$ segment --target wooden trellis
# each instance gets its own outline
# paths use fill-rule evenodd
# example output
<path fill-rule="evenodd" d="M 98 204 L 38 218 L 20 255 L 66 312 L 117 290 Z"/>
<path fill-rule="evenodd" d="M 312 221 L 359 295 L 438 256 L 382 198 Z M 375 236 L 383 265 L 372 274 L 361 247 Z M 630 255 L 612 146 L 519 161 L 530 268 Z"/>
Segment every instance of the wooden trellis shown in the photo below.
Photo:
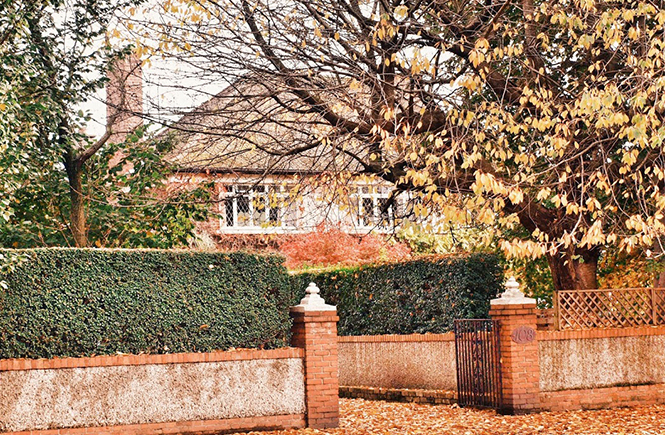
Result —
<path fill-rule="evenodd" d="M 576 290 L 555 292 L 555 302 L 556 329 L 582 329 L 612 327 L 632 327 L 652 325 L 665 325 L 665 288 L 635 288 L 632 289 Z"/>

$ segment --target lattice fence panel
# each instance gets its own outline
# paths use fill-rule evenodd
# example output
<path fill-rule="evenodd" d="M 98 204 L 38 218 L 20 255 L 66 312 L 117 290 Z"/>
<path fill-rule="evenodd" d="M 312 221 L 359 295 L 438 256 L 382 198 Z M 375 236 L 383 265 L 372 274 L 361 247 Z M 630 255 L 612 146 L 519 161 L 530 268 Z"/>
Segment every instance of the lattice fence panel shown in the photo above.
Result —
<path fill-rule="evenodd" d="M 665 325 L 665 289 L 644 288 L 640 289 L 579 290 L 567 291 L 558 291 L 555 300 L 555 312 L 558 329 L 584 329 L 610 327 L 632 327 L 650 325 Z"/>

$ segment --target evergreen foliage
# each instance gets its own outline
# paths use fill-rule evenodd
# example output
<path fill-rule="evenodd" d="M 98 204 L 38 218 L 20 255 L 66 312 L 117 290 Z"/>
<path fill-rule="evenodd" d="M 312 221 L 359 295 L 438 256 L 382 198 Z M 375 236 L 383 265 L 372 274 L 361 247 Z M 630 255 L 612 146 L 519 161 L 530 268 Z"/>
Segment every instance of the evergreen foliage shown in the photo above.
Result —
<path fill-rule="evenodd" d="M 39 358 L 68 357 L 130 353 L 202 352 L 240 347 L 247 348 L 269 348 L 282 347 L 288 343 L 290 324 L 288 306 L 292 298 L 289 292 L 289 279 L 280 257 L 266 257 L 237 253 L 231 254 L 152 250 L 49 249 L 12 251 L 28 258 L 3 276 L 8 288 L 0 288 L 0 358 Z"/>
<path fill-rule="evenodd" d="M 310 280 L 318 285 L 326 302 L 337 306 L 340 319 L 338 329 L 340 335 L 371 335 L 386 334 L 437 333 L 451 331 L 455 318 L 483 318 L 488 316 L 490 300 L 500 293 L 503 278 L 501 265 L 497 256 L 486 254 L 473 254 L 466 256 L 429 258 L 397 263 L 300 274 L 294 276 L 294 288 L 302 290 Z"/>

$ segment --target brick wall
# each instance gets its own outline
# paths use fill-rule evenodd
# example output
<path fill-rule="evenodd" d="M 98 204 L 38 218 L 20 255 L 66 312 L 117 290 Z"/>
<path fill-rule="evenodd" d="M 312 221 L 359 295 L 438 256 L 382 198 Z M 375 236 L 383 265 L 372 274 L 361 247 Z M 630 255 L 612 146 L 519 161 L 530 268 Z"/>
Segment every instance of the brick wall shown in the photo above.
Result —
<path fill-rule="evenodd" d="M 519 347 L 510 335 L 519 326 L 539 327 L 541 323 L 533 306 L 518 305 L 499 309 L 493 307 L 492 316 L 502 322 L 503 361 L 505 365 L 504 380 L 508 379 L 505 392 L 515 413 L 543 410 L 581 409 L 659 403 L 664 402 L 665 365 L 665 327 L 620 328 L 573 331 L 536 330 L 535 340 Z M 424 334 L 339 337 L 340 396 L 376 400 L 408 401 L 422 403 L 450 403 L 456 401 L 454 334 Z M 532 404 L 524 407 L 525 398 Z M 439 386 L 443 379 L 446 385 Z"/>
<path fill-rule="evenodd" d="M 505 412 L 521 413 L 543 410 L 585 409 L 645 404 L 665 403 L 665 335 L 665 326 L 567 331 L 537 330 L 541 326 L 535 304 L 492 305 L 491 316 L 501 322 L 501 331 Z M 456 390 L 454 344 L 454 334 L 425 334 L 339 337 L 340 394 L 349 397 L 430 403 L 444 403 L 454 401 L 456 396 L 450 390 Z M 517 343 L 512 334 L 519 328 L 531 328 L 532 340 L 525 343 Z M 428 372 L 435 378 L 445 378 L 451 374 L 452 382 L 444 387 L 434 387 L 436 379 L 427 384 L 427 378 L 420 376 L 421 372 Z M 436 351 L 437 347 L 450 346 L 447 358 Z M 401 383 L 415 379 L 419 384 L 405 385 Z"/>
<path fill-rule="evenodd" d="M 299 306 L 293 307 L 293 348 L 270 350 L 238 350 L 222 352 L 155 355 L 126 355 L 29 360 L 25 359 L 0 360 L 0 432 L 8 434 L 189 434 L 211 434 L 252 430 L 298 428 L 304 427 L 321 428 L 337 427 L 339 421 L 336 310 L 313 297 L 312 288 L 308 288 L 308 295 Z"/>
<path fill-rule="evenodd" d="M 537 318 L 539 314 L 535 307 L 535 300 L 527 298 L 519 291 L 519 284 L 511 278 L 506 285 L 506 292 L 491 302 L 490 316 L 500 322 L 504 410 L 513 413 L 553 410 L 587 409 L 660 403 L 665 403 L 665 357 L 662 351 L 665 347 L 665 327 L 654 327 L 603 329 L 576 331 L 549 331 L 549 323 Z"/>
<path fill-rule="evenodd" d="M 541 381 L 541 409 L 556 411 L 583 409 L 593 409 L 665 403 L 665 355 L 662 351 L 665 347 L 665 326 L 649 327 L 595 329 L 571 331 L 538 331 Z"/>
<path fill-rule="evenodd" d="M 452 404 L 457 402 L 457 395 L 455 391 L 445 390 L 405 389 L 382 388 L 370 387 L 356 387 L 340 386 L 339 397 L 360 398 L 368 400 L 382 400 L 398 402 L 420 403 L 427 404 Z"/>
<path fill-rule="evenodd" d="M 0 360 L 0 432 L 58 430 L 62 433 L 82 433 L 80 427 L 87 427 L 93 433 L 154 433 L 158 430 L 183 432 L 186 427 L 195 428 L 194 434 L 205 430 L 248 429 L 262 427 L 300 427 L 304 426 L 305 402 L 302 349 L 287 348 L 267 351 L 258 350 L 160 355 L 105 356 L 86 358 L 61 358 L 46 360 Z"/>
<path fill-rule="evenodd" d="M 561 411 L 587 409 L 599 409 L 619 407 L 652 405 L 665 403 L 665 384 L 654 384 L 652 385 L 638 385 L 602 388 L 569 390 L 546 392 L 541 392 L 541 409 L 551 411 Z"/>
<path fill-rule="evenodd" d="M 665 347 L 665 327 L 655 327 L 600 329 L 577 331 L 566 331 L 536 330 L 543 322 L 538 320 L 535 305 L 522 295 L 513 291 L 512 295 L 493 300 L 490 316 L 500 321 L 504 404 L 507 411 L 517 413 L 544 410 L 559 410 L 587 409 L 660 403 L 665 403 L 665 356 L 662 351 Z M 516 289 L 516 283 L 512 282 L 512 287 Z"/>
<path fill-rule="evenodd" d="M 215 435 L 225 433 L 243 431 L 278 430 L 304 427 L 304 415 L 294 415 L 252 417 L 217 420 L 201 420 L 160 423 L 150 423 L 126 425 L 95 427 L 64 428 L 47 430 L 38 430 L 14 432 L 1 432 L 5 435 L 138 435 L 178 434 L 201 435 Z"/>

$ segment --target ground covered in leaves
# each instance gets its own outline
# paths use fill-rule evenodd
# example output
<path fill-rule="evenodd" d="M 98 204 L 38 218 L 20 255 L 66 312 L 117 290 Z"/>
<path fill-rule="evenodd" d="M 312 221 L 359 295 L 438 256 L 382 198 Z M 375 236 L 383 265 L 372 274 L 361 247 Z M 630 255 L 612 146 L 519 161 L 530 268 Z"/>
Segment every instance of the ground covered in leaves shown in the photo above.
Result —
<path fill-rule="evenodd" d="M 460 408 L 455 405 L 429 405 L 375 401 L 368 401 L 360 399 L 340 399 L 341 420 L 339 429 L 320 431 L 309 429 L 268 432 L 272 435 L 290 435 L 321 434 L 339 435 L 430 434 L 450 434 L 473 435 L 496 434 L 517 434 L 521 435 L 544 434 L 665 434 L 665 405 L 586 411 L 556 412 L 546 412 L 522 416 L 504 416 L 490 410 L 479 410 Z"/>

